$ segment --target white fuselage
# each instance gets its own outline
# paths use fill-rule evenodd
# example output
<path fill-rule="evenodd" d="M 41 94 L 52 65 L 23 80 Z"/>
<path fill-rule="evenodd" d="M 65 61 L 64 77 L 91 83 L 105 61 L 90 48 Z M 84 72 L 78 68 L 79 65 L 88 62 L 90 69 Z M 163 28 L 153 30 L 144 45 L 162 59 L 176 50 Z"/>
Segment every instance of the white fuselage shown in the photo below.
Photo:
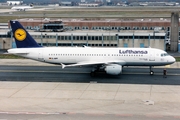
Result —
<path fill-rule="evenodd" d="M 15 6 L 10 9 L 17 10 L 21 10 L 32 9 L 34 7 L 28 6 Z"/>
<path fill-rule="evenodd" d="M 95 63 L 109 63 L 107 62 L 118 64 L 124 66 L 159 66 L 171 64 L 175 62 L 175 58 L 169 55 L 165 52 L 165 51 L 157 49 L 151 48 L 104 48 L 78 47 L 41 47 L 39 48 L 22 48 L 10 49 L 9 48 L 8 53 L 10 53 L 28 58 L 39 61 L 55 64 L 62 64 L 60 63 L 67 64 L 86 63 L 94 62 Z"/>

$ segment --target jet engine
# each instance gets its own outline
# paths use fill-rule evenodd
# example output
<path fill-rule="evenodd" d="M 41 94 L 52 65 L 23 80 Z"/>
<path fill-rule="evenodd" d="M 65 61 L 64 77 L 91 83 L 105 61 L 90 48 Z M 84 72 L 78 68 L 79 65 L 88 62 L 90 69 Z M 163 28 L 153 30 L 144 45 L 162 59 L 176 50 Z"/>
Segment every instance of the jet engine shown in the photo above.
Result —
<path fill-rule="evenodd" d="M 121 65 L 113 64 L 109 64 L 111 65 L 107 65 L 104 70 L 106 71 L 106 74 L 113 75 L 119 75 L 122 71 L 122 66 Z"/>

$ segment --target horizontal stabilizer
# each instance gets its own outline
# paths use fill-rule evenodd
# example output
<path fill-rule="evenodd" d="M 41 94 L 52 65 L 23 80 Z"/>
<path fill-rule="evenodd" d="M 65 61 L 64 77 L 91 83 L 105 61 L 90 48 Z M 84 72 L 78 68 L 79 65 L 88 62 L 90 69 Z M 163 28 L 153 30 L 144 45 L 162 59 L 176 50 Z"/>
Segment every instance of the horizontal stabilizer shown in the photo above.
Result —
<path fill-rule="evenodd" d="M 9 49 L 8 52 L 10 54 L 28 54 L 28 52 L 24 50 L 18 49 Z"/>

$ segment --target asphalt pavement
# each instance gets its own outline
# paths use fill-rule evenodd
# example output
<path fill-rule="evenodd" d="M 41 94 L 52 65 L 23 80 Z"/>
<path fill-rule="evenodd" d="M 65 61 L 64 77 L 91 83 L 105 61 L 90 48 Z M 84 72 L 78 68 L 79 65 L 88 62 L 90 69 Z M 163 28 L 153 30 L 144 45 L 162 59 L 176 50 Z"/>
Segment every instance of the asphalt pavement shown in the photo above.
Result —
<path fill-rule="evenodd" d="M 180 119 L 179 110 L 180 112 L 180 80 L 179 63 L 177 62 L 169 66 L 166 66 L 154 68 L 155 74 L 152 76 L 148 74 L 148 67 L 124 67 L 123 74 L 117 77 L 113 77 L 101 75 L 94 78 L 90 77 L 89 72 L 90 68 L 75 68 L 61 69 L 61 66 L 54 65 L 26 59 L 0 59 L 0 106 L 0 119 L 6 119 L 10 120 L 19 119 L 28 119 L 37 120 L 41 119 L 46 120 L 50 119 L 57 120 L 61 119 L 64 120 L 68 119 L 87 120 L 93 119 L 98 120 L 122 119 L 123 120 L 141 120 L 145 119 L 148 120 L 152 119 L 163 120 L 176 120 Z M 162 78 L 162 68 L 168 67 L 168 78 Z"/>

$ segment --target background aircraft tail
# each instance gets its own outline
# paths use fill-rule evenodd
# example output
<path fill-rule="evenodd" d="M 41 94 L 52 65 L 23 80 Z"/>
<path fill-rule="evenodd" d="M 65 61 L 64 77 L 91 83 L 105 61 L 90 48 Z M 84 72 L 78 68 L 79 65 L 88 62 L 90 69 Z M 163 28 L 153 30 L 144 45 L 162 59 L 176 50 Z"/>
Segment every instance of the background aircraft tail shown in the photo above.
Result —
<path fill-rule="evenodd" d="M 33 7 L 33 3 L 32 4 L 31 2 L 30 7 Z"/>
<path fill-rule="evenodd" d="M 15 40 L 17 48 L 30 48 L 37 47 L 41 47 L 29 34 L 24 28 L 18 21 L 10 21 L 11 26 L 13 34 L 13 36 Z"/>

